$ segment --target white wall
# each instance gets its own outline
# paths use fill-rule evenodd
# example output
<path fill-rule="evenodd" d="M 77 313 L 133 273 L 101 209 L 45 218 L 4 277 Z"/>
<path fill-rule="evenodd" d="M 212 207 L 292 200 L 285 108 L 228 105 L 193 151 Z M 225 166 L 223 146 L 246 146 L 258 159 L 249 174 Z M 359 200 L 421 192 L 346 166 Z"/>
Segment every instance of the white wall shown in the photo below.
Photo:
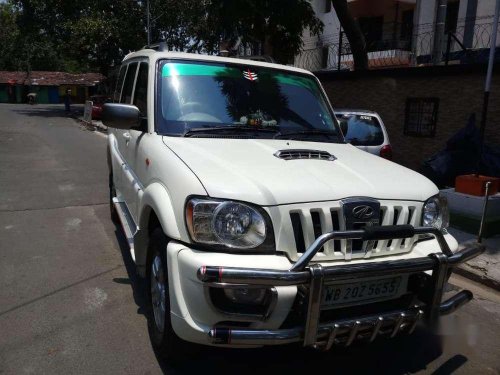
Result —
<path fill-rule="evenodd" d="M 415 16 L 414 21 L 414 25 L 419 25 L 419 27 L 424 27 L 434 23 L 435 16 L 436 12 L 436 0 L 417 0 L 417 7 Z"/>
<path fill-rule="evenodd" d="M 482 17 L 493 16 L 494 14 L 496 0 L 479 0 L 477 6 L 477 12 L 476 17 Z"/>
<path fill-rule="evenodd" d="M 313 49 L 318 47 L 321 43 L 325 44 L 329 44 L 329 42 L 337 42 L 340 28 L 340 24 L 338 19 L 334 11 L 332 5 L 330 12 L 325 13 L 325 0 L 312 0 L 311 3 L 315 12 L 317 17 L 323 22 L 324 26 L 323 32 L 319 37 L 317 36 L 312 37 L 308 30 L 304 32 L 303 37 L 304 46 L 304 50 Z"/>
<path fill-rule="evenodd" d="M 308 66 L 303 66 L 310 69 L 316 68 L 317 69 L 321 68 L 322 52 L 320 47 L 331 44 L 337 44 L 340 30 L 340 24 L 332 6 L 330 12 L 325 13 L 325 2 L 330 0 L 311 0 L 311 4 L 317 16 L 324 24 L 324 30 L 320 36 L 311 36 L 307 29 L 303 34 L 303 38 L 305 55 L 302 53 L 302 62 L 306 61 Z M 433 34 L 436 11 L 436 0 L 416 0 L 416 6 L 414 18 L 414 25 L 416 25 L 414 32 L 414 47 L 413 54 L 416 56 L 428 54 L 432 51 Z M 485 28 L 480 26 L 480 24 L 492 22 L 492 16 L 494 12 L 496 0 L 477 0 L 476 27 L 475 31 L 479 36 L 476 37 L 474 44 L 476 48 L 484 48 L 488 47 L 489 39 L 483 38 L 480 32 Z M 463 34 L 468 0 L 460 0 L 458 20 L 458 27 Z M 456 50 L 459 48 L 454 43 L 451 50 Z M 497 46 L 500 46 L 500 35 L 497 39 Z M 336 60 L 336 57 L 332 55 L 328 58 Z M 457 33 L 459 38 L 463 37 L 458 31 Z M 336 62 L 329 62 L 329 66 L 333 64 Z M 300 58 L 301 54 L 295 59 Z M 356 0 L 347 0 L 351 2 Z"/>
<path fill-rule="evenodd" d="M 318 47 L 319 42 L 326 44 L 329 42 L 337 42 L 340 28 L 340 24 L 332 7 L 330 12 L 325 13 L 325 0 L 310 0 L 317 17 L 324 23 L 324 29 L 322 34 L 318 37 L 311 37 L 308 30 L 303 34 L 304 50 Z M 423 30 L 428 29 L 432 29 L 435 20 L 436 8 L 436 0 L 416 0 L 417 4 L 414 20 L 414 25 L 419 25 L 419 29 Z M 478 0 L 476 18 L 482 18 L 492 16 L 494 12 L 496 0 Z M 459 21 L 458 26 L 463 25 L 466 14 L 467 4 L 468 0 L 460 0 L 459 13 Z M 356 0 L 348 0 L 351 2 Z M 487 22 L 488 20 L 482 21 Z"/>

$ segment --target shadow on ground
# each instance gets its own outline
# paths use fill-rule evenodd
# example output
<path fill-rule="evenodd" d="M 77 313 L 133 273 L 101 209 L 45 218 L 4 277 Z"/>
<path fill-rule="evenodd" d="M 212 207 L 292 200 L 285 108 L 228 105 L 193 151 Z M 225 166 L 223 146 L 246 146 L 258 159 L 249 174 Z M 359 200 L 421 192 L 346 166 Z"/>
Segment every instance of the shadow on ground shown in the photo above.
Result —
<path fill-rule="evenodd" d="M 146 316 L 146 308 L 147 304 L 146 293 L 146 284 L 145 280 L 137 275 L 135 264 L 131 256 L 127 241 L 120 224 L 114 222 L 115 228 L 115 235 L 120 248 L 121 253 L 127 273 L 129 279 L 121 278 L 114 278 L 113 281 L 120 284 L 127 284 L 131 285 L 134 301 L 138 307 L 137 313 Z"/>
<path fill-rule="evenodd" d="M 66 112 L 64 106 L 57 105 L 47 106 L 29 105 L 24 105 L 17 109 L 12 110 L 18 114 L 33 117 L 38 117 L 53 118 L 58 117 L 62 118 L 67 117 L 75 118 L 81 116 L 83 113 L 83 105 L 76 105 L 72 106 L 70 112 Z"/>
<path fill-rule="evenodd" d="M 348 348 L 334 346 L 330 352 L 325 353 L 295 345 L 254 349 L 231 349 L 194 345 L 189 345 L 184 358 L 175 362 L 164 359 L 160 353 L 154 352 L 164 374 L 191 374 L 195 373 L 210 374 L 272 374 L 280 373 L 293 374 L 329 373 L 342 374 L 371 374 L 375 373 L 390 374 L 409 374 L 426 370 L 429 364 L 442 355 L 441 338 L 422 327 L 418 327 L 411 336 L 400 336 L 393 339 L 380 338 L 372 344 L 359 343 Z M 129 279 L 113 279 L 118 283 L 131 285 L 134 299 L 140 313 L 147 317 L 146 286 L 145 280 L 137 276 L 134 263 L 131 258 L 127 243 L 119 224 L 115 224 L 115 234 L 119 244 Z M 454 355 L 443 363 L 433 374 L 440 375 L 451 374 L 467 362 L 467 358 L 462 355 Z"/>

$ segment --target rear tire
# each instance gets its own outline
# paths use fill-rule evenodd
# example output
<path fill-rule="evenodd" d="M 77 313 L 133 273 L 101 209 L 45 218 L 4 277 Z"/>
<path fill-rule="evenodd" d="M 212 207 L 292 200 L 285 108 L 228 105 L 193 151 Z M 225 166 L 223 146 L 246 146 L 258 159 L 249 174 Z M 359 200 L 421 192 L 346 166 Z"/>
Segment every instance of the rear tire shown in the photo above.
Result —
<path fill-rule="evenodd" d="M 148 328 L 150 337 L 153 347 L 158 355 L 170 361 L 175 361 L 183 358 L 184 354 L 188 352 L 186 348 L 187 343 L 177 336 L 172 327 L 170 315 L 170 302 L 168 276 L 168 269 L 166 255 L 166 249 L 168 241 L 161 228 L 157 228 L 153 232 L 150 238 L 148 251 L 147 274 L 148 316 Z"/>

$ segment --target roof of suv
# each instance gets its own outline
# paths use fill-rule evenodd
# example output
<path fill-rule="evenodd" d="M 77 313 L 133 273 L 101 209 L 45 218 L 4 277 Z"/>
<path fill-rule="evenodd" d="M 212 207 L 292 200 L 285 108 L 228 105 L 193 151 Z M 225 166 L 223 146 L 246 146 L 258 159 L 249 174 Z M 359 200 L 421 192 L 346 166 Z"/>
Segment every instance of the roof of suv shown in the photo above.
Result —
<path fill-rule="evenodd" d="M 126 55 L 123 61 L 124 62 L 130 59 L 140 57 L 146 57 L 154 59 L 180 59 L 198 61 L 216 62 L 225 63 L 242 64 L 240 65 L 251 66 L 264 67 L 283 70 L 305 74 L 313 76 L 311 72 L 306 70 L 290 66 L 279 64 L 258 61 L 246 59 L 241 59 L 229 57 L 224 57 L 180 52 L 162 51 L 158 51 L 151 49 L 143 49 Z"/>
<path fill-rule="evenodd" d="M 377 115 L 378 113 L 374 111 L 370 110 L 361 109 L 357 109 L 339 108 L 334 108 L 334 112 L 337 113 L 351 113 L 366 114 L 370 114 Z"/>

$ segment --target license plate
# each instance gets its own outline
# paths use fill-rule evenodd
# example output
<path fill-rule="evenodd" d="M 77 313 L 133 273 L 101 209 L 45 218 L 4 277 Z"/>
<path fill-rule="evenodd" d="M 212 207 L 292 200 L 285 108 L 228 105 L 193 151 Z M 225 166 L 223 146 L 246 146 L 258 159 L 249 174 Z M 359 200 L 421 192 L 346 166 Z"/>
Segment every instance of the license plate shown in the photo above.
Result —
<path fill-rule="evenodd" d="M 381 279 L 360 281 L 354 283 L 342 284 L 327 284 L 323 286 L 322 305 L 324 307 L 331 307 L 340 305 L 351 304 L 362 301 L 374 301 L 388 299 L 399 294 L 402 287 L 402 276 Z"/>

